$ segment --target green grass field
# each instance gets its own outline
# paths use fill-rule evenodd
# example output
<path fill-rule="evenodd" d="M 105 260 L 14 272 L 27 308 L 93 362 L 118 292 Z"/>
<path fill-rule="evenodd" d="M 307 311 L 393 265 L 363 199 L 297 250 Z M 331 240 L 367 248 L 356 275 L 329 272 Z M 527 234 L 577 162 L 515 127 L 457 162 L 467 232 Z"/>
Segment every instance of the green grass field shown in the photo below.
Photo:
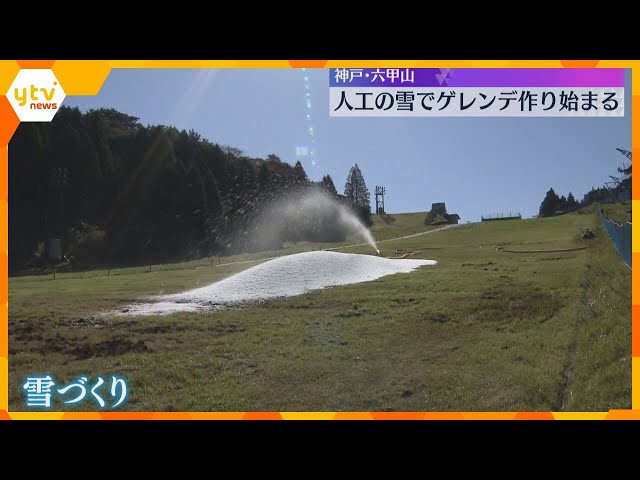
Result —
<path fill-rule="evenodd" d="M 11 278 L 9 282 L 9 397 L 11 411 L 25 410 L 22 380 L 29 374 L 51 372 L 59 383 L 75 380 L 80 374 L 103 375 L 114 372 L 127 377 L 132 391 L 124 410 L 177 411 L 596 411 L 631 407 L 631 273 L 615 253 L 593 210 L 553 218 L 471 224 L 429 234 L 384 242 L 380 246 L 384 256 L 395 256 L 395 251 L 422 251 L 413 258 L 436 259 L 440 264 L 370 282 L 312 292 L 301 296 L 203 314 L 182 313 L 156 317 L 107 317 L 101 313 L 119 308 L 143 295 L 176 292 L 210 283 L 257 264 L 275 252 L 230 258 L 201 260 L 182 264 L 115 270 L 108 277 L 105 271 Z M 423 213 L 397 215 L 390 225 L 376 216 L 372 230 L 379 240 L 426 231 Z M 511 250 L 553 250 L 586 246 L 583 250 L 531 254 L 496 251 L 496 245 Z M 298 244 L 276 254 L 330 247 L 323 244 Z M 345 245 L 345 252 L 371 254 L 371 247 Z M 579 232 L 589 226 L 597 234 L 593 240 L 581 240 Z M 90 402 L 79 408 L 96 409 Z"/>
<path fill-rule="evenodd" d="M 424 222 L 428 212 L 416 212 L 414 213 L 377 215 L 372 215 L 372 224 L 370 230 L 377 241 L 406 236 L 438 228 L 431 226 L 426 226 Z"/>

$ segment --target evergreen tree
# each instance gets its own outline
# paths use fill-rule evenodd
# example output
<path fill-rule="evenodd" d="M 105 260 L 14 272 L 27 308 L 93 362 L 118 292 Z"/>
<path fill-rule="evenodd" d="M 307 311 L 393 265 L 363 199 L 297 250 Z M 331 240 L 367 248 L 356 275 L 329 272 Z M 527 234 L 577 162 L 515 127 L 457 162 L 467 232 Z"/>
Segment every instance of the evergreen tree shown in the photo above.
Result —
<path fill-rule="evenodd" d="M 539 217 L 546 217 L 553 216 L 557 210 L 560 199 L 552 188 L 547 192 L 543 201 L 540 206 L 539 213 Z"/>
<path fill-rule="evenodd" d="M 297 182 L 298 183 L 304 183 L 308 182 L 308 178 L 306 173 L 300 161 L 299 160 L 295 163 L 294 168 L 295 175 Z"/>
<path fill-rule="evenodd" d="M 565 211 L 567 208 L 567 200 L 565 196 L 564 195 L 560 197 L 558 202 L 557 209 L 559 211 Z"/>
<path fill-rule="evenodd" d="M 572 193 L 570 192 L 567 198 L 567 208 L 570 209 L 574 209 L 578 204 L 578 203 L 575 199 Z"/>
<path fill-rule="evenodd" d="M 351 204 L 362 209 L 370 214 L 371 210 L 370 201 L 370 194 L 360 169 L 357 163 L 350 170 L 346 181 L 344 193 L 348 200 Z"/>
<path fill-rule="evenodd" d="M 333 195 L 337 195 L 337 191 L 333 181 L 330 175 L 326 174 L 328 175 L 323 176 L 322 181 L 321 179 L 320 185 Z"/>

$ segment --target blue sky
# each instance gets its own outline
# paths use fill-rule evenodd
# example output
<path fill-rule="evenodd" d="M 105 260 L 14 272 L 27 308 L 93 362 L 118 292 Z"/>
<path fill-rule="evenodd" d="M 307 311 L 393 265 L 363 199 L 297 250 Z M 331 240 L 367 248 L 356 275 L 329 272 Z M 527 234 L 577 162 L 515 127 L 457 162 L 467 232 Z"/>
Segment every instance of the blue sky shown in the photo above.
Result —
<path fill-rule="evenodd" d="M 213 142 L 238 148 L 251 157 L 265 157 L 272 152 L 291 164 L 300 159 L 311 180 L 319 180 L 325 174 L 330 174 L 341 194 L 350 167 L 357 161 L 373 197 L 374 185 L 386 185 L 386 210 L 390 213 L 428 210 L 433 202 L 446 202 L 448 211 L 460 213 L 462 222 L 479 220 L 482 214 L 516 211 L 527 217 L 535 215 L 546 191 L 552 186 L 560 196 L 573 192 L 577 199 L 593 187 L 601 186 L 625 159 L 615 147 L 631 149 L 631 72 L 626 73 L 625 118 L 338 118 L 329 116 L 328 71 L 323 69 L 229 69 L 201 70 L 119 69 L 111 71 L 99 94 L 93 97 L 66 97 L 64 104 L 85 110 L 102 107 L 111 108 L 139 117 L 142 124 L 163 124 L 196 131 Z M 308 146 L 314 157 L 296 157 L 296 147 Z"/>

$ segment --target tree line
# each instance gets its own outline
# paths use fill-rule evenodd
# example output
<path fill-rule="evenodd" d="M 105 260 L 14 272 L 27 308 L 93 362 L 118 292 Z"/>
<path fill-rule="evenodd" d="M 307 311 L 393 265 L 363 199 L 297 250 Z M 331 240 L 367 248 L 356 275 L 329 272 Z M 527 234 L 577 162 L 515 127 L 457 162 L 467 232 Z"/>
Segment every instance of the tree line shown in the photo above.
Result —
<path fill-rule="evenodd" d="M 617 168 L 617 172 L 623 175 L 620 177 L 608 176 L 613 182 L 607 182 L 604 187 L 596 188 L 592 188 L 585 196 L 581 202 L 576 201 L 571 191 L 567 197 L 557 195 L 553 188 L 548 189 L 539 209 L 539 217 L 545 217 L 552 216 L 556 214 L 574 210 L 593 201 L 598 201 L 609 198 L 615 198 L 617 194 L 626 192 L 630 198 L 632 172 L 632 163 L 627 165 L 623 164 Z M 616 148 L 617 151 L 624 155 L 630 163 L 632 158 L 631 152 L 620 148 Z M 615 186 L 606 187 L 611 184 Z"/>
<path fill-rule="evenodd" d="M 248 232 L 266 207 L 290 195 L 317 190 L 352 208 L 365 223 L 370 223 L 369 193 L 359 167 L 352 167 L 347 179 L 344 196 L 339 195 L 331 177 L 327 174 L 318 182 L 311 182 L 299 160 L 292 166 L 274 155 L 252 159 L 236 148 L 222 146 L 205 139 L 193 130 L 187 131 L 164 125 L 142 126 L 136 117 L 111 109 L 95 109 L 83 113 L 77 108 L 62 107 L 51 123 L 21 123 L 11 141 L 9 151 L 9 267 L 11 273 L 46 262 L 47 238 L 61 238 L 65 255 L 78 267 L 114 264 L 122 265 L 181 260 L 216 254 L 223 255 L 269 247 L 281 248 L 285 241 L 338 239 L 342 235 L 327 218 L 314 229 L 300 229 L 297 224 L 286 225 L 268 246 L 249 239 L 259 237 Z"/>
<path fill-rule="evenodd" d="M 550 188 L 547 192 L 539 208 L 539 217 L 548 217 L 556 214 L 574 210 L 580 206 L 579 202 L 576 201 L 572 193 L 570 191 L 567 197 L 557 195 L 553 188 Z"/>

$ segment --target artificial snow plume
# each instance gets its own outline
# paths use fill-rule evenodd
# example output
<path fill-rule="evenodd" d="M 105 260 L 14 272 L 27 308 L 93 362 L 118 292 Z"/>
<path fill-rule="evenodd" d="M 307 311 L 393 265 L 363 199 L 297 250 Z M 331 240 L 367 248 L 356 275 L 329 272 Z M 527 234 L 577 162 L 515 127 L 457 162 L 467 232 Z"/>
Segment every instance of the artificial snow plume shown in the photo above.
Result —
<path fill-rule="evenodd" d="M 358 236 L 369 243 L 377 253 L 377 247 L 373 237 L 369 230 L 348 204 L 318 186 L 313 188 L 293 189 L 276 198 L 248 206 L 246 211 L 241 210 L 245 218 L 233 220 L 240 226 L 231 233 L 228 242 L 230 252 L 280 250 L 285 242 L 309 241 L 314 242 L 343 242 L 348 236 Z"/>
<path fill-rule="evenodd" d="M 293 296 L 328 287 L 366 282 L 397 273 L 408 273 L 422 266 L 432 266 L 438 263 L 433 260 L 409 259 L 389 259 L 376 256 L 322 251 L 295 254 L 271 260 L 207 286 L 176 294 L 149 298 L 148 302 L 131 305 L 120 314 L 133 315 L 156 315 L 167 314 L 181 311 L 194 312 L 229 305 L 272 298 Z"/>

